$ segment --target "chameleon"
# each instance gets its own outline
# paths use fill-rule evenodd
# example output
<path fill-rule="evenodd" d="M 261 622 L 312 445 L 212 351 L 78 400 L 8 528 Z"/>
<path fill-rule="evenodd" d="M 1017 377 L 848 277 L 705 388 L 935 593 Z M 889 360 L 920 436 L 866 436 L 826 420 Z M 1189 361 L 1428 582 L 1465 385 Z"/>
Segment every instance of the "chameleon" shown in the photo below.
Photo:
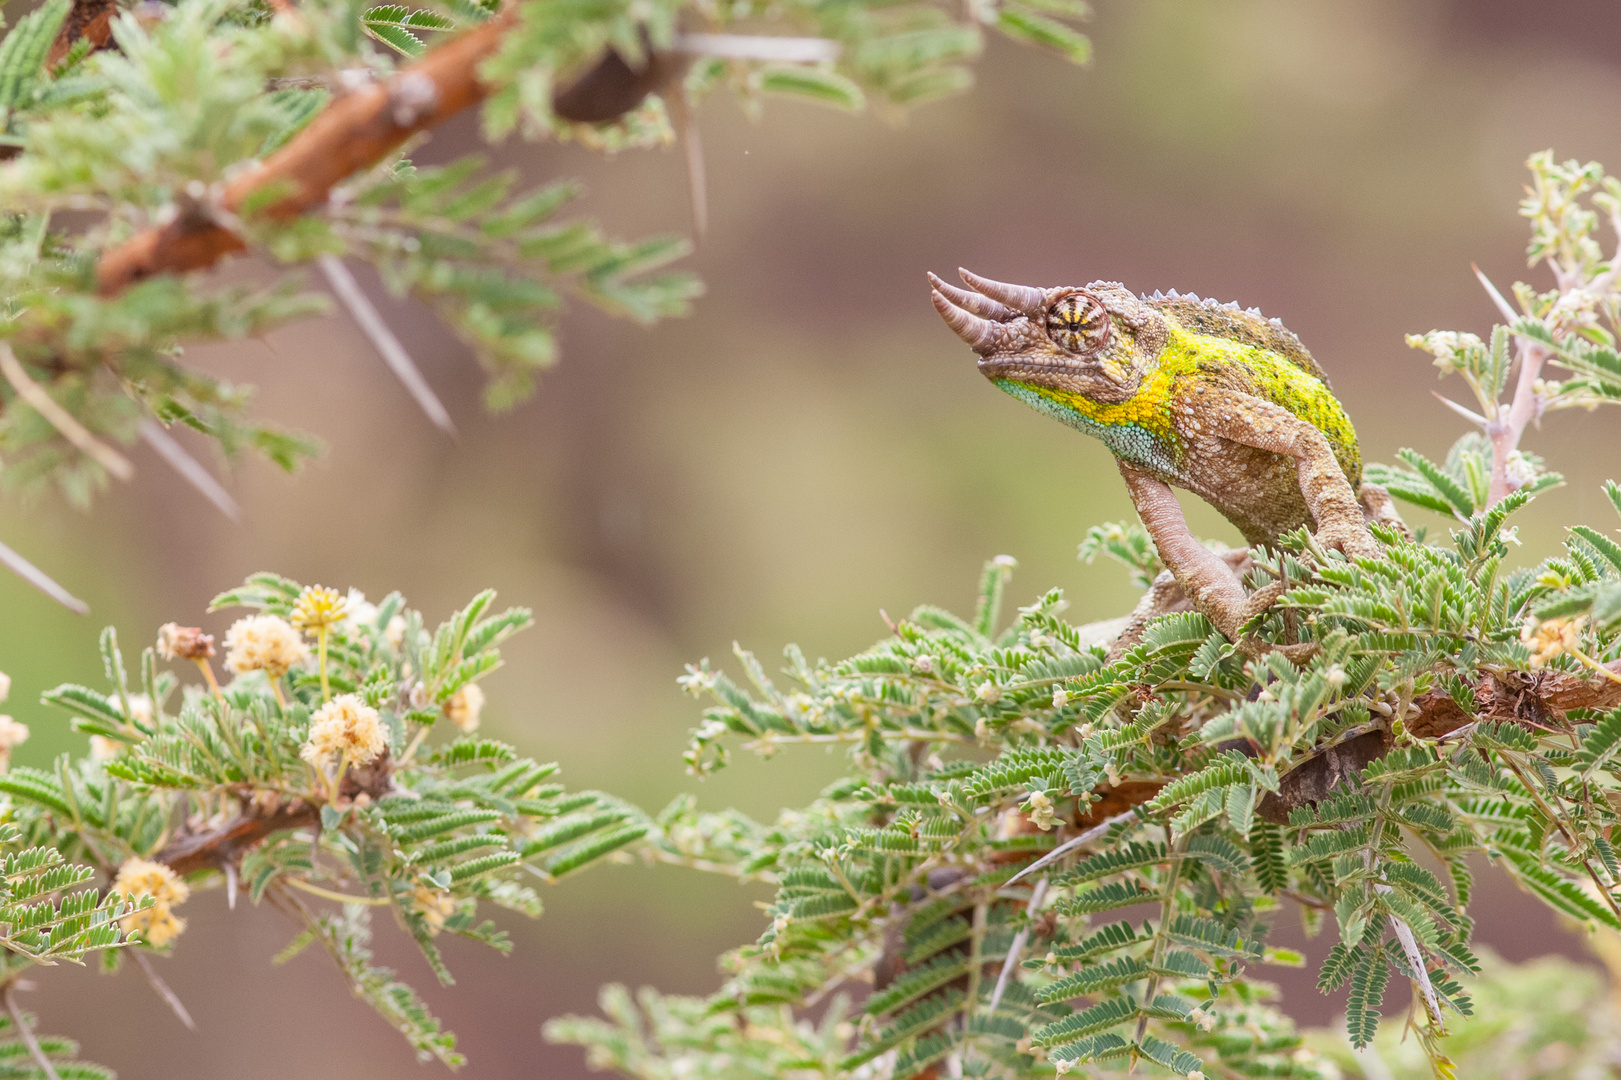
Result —
<path fill-rule="evenodd" d="M 1366 525 L 1371 519 L 1402 528 L 1388 492 L 1364 481 L 1356 432 L 1321 367 L 1293 332 L 1257 311 L 1173 291 L 1140 296 L 1116 282 L 1096 281 L 1082 287 L 1043 288 L 999 282 L 960 269 L 965 290 L 929 273 L 934 306 L 950 328 L 976 351 L 980 371 L 1000 389 L 1062 423 L 1099 438 L 1114 456 L 1135 508 L 1181 596 L 1233 642 L 1255 649 L 1242 628 L 1281 594 L 1281 582 L 1248 595 L 1239 578 L 1244 553 L 1220 556 L 1193 537 L 1171 487 L 1193 491 L 1232 522 L 1250 545 L 1266 544 L 1301 525 L 1313 529 L 1317 543 L 1353 558 L 1376 557 L 1382 548 Z"/>

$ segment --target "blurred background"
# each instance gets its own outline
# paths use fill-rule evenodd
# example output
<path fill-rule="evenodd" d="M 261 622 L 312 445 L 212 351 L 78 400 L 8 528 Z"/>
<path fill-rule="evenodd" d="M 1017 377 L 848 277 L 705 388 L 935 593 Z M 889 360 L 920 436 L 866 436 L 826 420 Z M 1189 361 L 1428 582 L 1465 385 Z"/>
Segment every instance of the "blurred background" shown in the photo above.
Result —
<path fill-rule="evenodd" d="M 1122 570 L 1074 561 L 1085 528 L 1133 513 L 1106 451 L 992 389 L 930 307 L 923 272 L 965 265 L 987 275 L 1046 286 L 1115 278 L 1138 290 L 1177 289 L 1258 306 L 1296 331 L 1323 363 L 1359 429 L 1366 459 L 1390 461 L 1403 445 L 1440 457 L 1461 429 L 1431 395 L 1435 373 L 1402 335 L 1437 328 L 1489 330 L 1494 312 L 1468 269 L 1474 260 L 1503 288 L 1524 276 L 1525 223 L 1514 213 L 1531 151 L 1621 163 L 1621 9 L 1607 0 L 1097 0 L 1090 69 L 991 42 L 974 91 L 892 123 L 773 100 L 758 124 L 718 97 L 700 111 L 710 178 L 711 232 L 688 263 L 709 286 L 692 317 L 643 330 L 573 307 L 562 326 L 562 361 L 533 400 L 506 416 L 482 413 L 478 366 L 449 333 L 363 278 L 457 419 L 455 443 L 429 426 L 349 321 L 337 315 L 193 358 L 261 391 L 260 412 L 327 440 L 325 458 L 296 478 L 250 462 L 229 481 L 248 517 L 234 527 L 145 451 L 136 477 L 81 515 L 54 502 L 0 504 L 0 535 L 93 604 L 86 619 L 0 574 L 0 668 L 16 678 L 8 710 L 34 730 L 18 761 L 40 765 L 80 742 L 37 694 L 63 680 L 100 684 L 95 634 L 112 622 L 132 653 L 169 619 L 224 631 L 231 615 L 203 616 L 208 598 L 259 568 L 380 597 L 396 587 L 435 621 L 487 584 L 537 615 L 487 685 L 486 729 L 563 768 L 571 787 L 607 787 L 655 811 L 681 790 L 765 817 L 813 797 L 839 764 L 817 749 L 746 759 L 701 786 L 683 774 L 679 754 L 699 709 L 674 684 L 686 661 L 729 658 L 734 638 L 770 661 L 792 640 L 812 656 L 844 657 L 882 636 L 881 608 L 898 615 L 925 601 L 967 611 L 984 558 L 1016 555 L 1015 602 L 1064 586 L 1076 621 L 1119 615 L 1135 598 Z M 188 1034 L 131 966 L 112 978 L 67 968 L 43 972 L 26 1005 L 124 1076 L 396 1076 L 417 1070 L 408 1046 L 347 992 L 326 958 L 311 953 L 278 970 L 267 963 L 293 931 L 271 910 L 227 909 L 214 891 L 185 905 L 191 924 L 173 959 L 155 961 L 202 1027 Z M 513 956 L 447 940 L 459 986 L 440 989 L 404 937 L 382 919 L 377 945 L 460 1036 L 471 1078 L 585 1076 L 581 1052 L 542 1043 L 544 1018 L 591 1009 L 607 980 L 701 994 L 717 988 L 716 953 L 757 936 L 762 891 L 672 868 L 618 866 L 545 890 L 546 915 L 535 924 L 509 916 Z M 489 152 L 534 180 L 580 175 L 590 188 L 583 207 L 623 237 L 688 227 L 680 152 L 595 157 L 574 147 L 514 142 Z M 1621 473 L 1619 415 L 1565 415 L 1526 442 L 1569 478 L 1522 537 L 1527 561 L 1558 545 L 1556 522 L 1615 527 L 1599 483 Z M 1512 960 L 1582 945 L 1502 878 L 1488 874 L 1474 906 L 1482 939 Z M 1342 1006 L 1312 991 L 1312 973 L 1279 971 L 1291 1013 L 1326 1023 Z M 479 145 L 471 116 L 433 140 L 418 161 L 447 160 Z M 1196 530 L 1237 542 L 1228 525 L 1201 504 L 1189 508 Z M 1275 942 L 1304 943 L 1289 912 Z"/>

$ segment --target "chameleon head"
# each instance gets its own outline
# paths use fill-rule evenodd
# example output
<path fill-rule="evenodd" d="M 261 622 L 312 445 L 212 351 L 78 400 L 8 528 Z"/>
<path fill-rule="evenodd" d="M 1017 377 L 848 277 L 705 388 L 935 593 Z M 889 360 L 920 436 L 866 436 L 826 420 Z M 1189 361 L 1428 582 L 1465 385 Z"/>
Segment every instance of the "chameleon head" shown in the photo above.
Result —
<path fill-rule="evenodd" d="M 1117 283 L 1096 281 L 1084 287 L 1041 288 L 1003 283 L 958 270 L 971 291 L 953 286 L 930 273 L 933 303 L 945 322 L 979 354 L 979 370 L 997 384 L 1011 383 L 1070 392 L 1101 402 L 1116 402 L 1131 398 L 1168 337 L 1164 316 Z"/>

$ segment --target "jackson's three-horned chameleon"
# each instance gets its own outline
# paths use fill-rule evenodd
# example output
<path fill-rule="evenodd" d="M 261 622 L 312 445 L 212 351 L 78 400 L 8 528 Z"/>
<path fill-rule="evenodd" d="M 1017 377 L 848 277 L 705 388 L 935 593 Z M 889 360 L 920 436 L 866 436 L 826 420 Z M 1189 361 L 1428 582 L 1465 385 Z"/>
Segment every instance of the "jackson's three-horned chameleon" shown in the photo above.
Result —
<path fill-rule="evenodd" d="M 1270 542 L 1283 532 L 1314 523 L 1317 542 L 1353 557 L 1374 556 L 1381 550 L 1365 524 L 1367 518 L 1400 524 L 1388 494 L 1377 485 L 1360 483 L 1361 463 L 1355 432 L 1317 363 L 1293 333 L 1258 312 L 1174 292 L 1139 297 L 1115 282 L 1094 282 L 1084 287 L 1036 288 L 992 281 L 961 270 L 967 291 L 931 275 L 933 304 L 950 327 L 979 353 L 979 369 L 1000 388 L 1052 417 L 1101 439 L 1114 455 L 1140 517 L 1165 565 L 1192 604 L 1233 642 L 1242 642 L 1242 626 L 1276 597 L 1276 588 L 1247 597 L 1230 563 L 1192 537 L 1170 485 L 1196 492 L 1229 519 L 1251 544 Z"/>

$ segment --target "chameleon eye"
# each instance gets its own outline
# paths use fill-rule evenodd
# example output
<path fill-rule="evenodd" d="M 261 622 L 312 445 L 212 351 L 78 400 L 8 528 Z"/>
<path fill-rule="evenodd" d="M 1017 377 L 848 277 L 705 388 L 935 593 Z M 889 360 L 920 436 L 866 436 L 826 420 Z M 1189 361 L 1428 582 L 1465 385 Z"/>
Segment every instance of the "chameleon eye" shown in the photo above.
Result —
<path fill-rule="evenodd" d="M 1045 329 L 1050 340 L 1061 348 L 1071 353 L 1086 356 L 1095 355 L 1108 345 L 1112 334 L 1111 318 L 1101 303 L 1088 293 L 1078 291 L 1064 295 L 1048 307 L 1045 320 Z"/>

